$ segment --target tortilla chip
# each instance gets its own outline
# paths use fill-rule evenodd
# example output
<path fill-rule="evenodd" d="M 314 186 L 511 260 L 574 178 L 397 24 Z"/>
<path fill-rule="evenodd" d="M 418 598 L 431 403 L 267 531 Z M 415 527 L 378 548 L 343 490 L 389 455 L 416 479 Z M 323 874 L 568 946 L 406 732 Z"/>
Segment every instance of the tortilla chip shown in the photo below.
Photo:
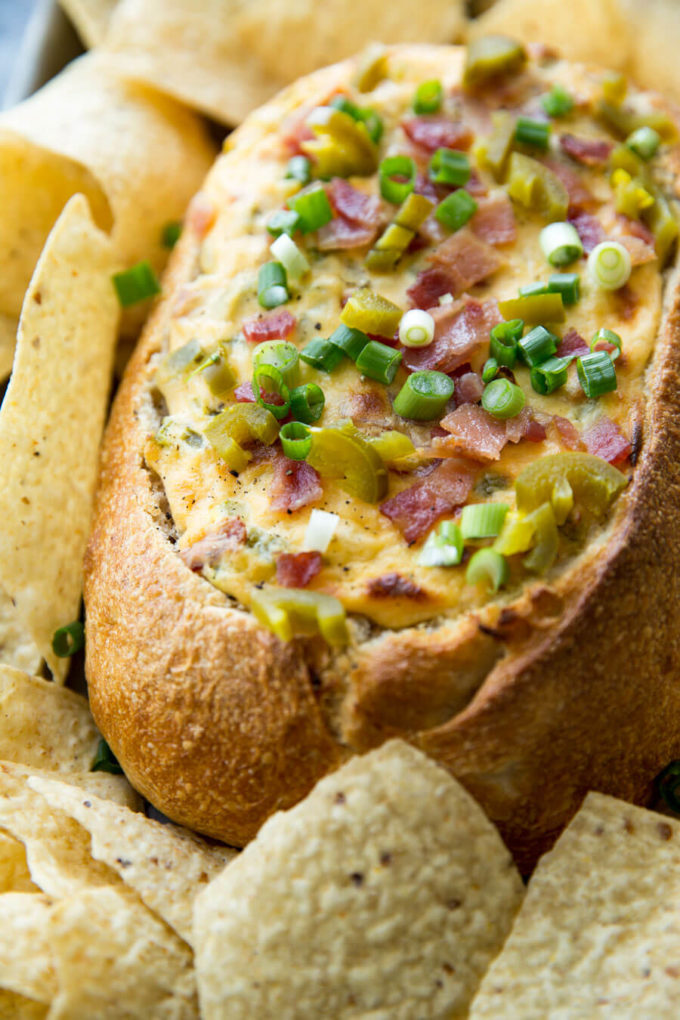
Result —
<path fill-rule="evenodd" d="M 0 382 L 7 378 L 11 371 L 13 359 L 18 325 L 18 321 L 12 316 L 0 314 Z"/>
<path fill-rule="evenodd" d="M 678 46 L 680 42 L 680 7 L 675 0 L 620 0 L 626 17 L 632 42 L 628 70 L 637 83 L 644 88 L 657 90 L 667 95 L 676 102 L 680 102 L 680 66 L 678 60 Z"/>
<path fill-rule="evenodd" d="M 392 741 L 364 757 L 357 757 L 318 784 L 298 806 L 269 818 L 254 841 L 195 899 L 194 940 L 202 1016 L 207 1020 L 265 1017 L 375 1017 L 463 1016 L 488 963 L 500 948 L 522 898 L 522 882 L 498 833 L 475 802 L 449 774 L 421 753 L 401 741 Z"/>
<path fill-rule="evenodd" d="M 68 198 L 78 191 L 88 197 L 96 224 L 106 231 L 111 227 L 115 256 L 124 267 L 148 258 L 157 272 L 164 266 L 168 253 L 160 241 L 164 223 L 180 219 L 214 159 L 215 149 L 198 117 L 166 97 L 120 79 L 97 54 L 89 54 L 77 60 L 28 100 L 0 114 L 0 206 L 4 211 L 0 226 L 0 313 L 17 316 L 36 261 L 47 235 Z M 134 333 L 148 311 L 148 301 L 131 309 L 123 324 Z"/>
<path fill-rule="evenodd" d="M 59 989 L 50 1013 L 51 1020 L 150 1020 L 197 1020 L 198 1014 L 191 951 L 174 933 L 152 915 L 130 890 L 123 887 L 94 889 L 55 905 L 49 927 L 54 953 Z"/>
<path fill-rule="evenodd" d="M 55 973 L 52 964 L 52 952 L 50 942 L 49 923 L 53 901 L 38 893 L 11 892 L 0 895 L 0 987 L 43 1003 L 50 1004 L 57 990 Z"/>
<path fill-rule="evenodd" d="M 101 772 L 81 772 L 65 775 L 14 762 L 0 760 L 0 775 L 10 776 L 17 781 L 25 781 L 32 777 L 61 780 L 81 790 L 100 798 L 128 808 L 133 811 L 140 810 L 142 801 L 123 775 L 114 775 Z"/>
<path fill-rule="evenodd" d="M 198 890 L 218 874 L 228 862 L 237 856 L 237 852 L 224 847 L 213 847 L 187 830 L 158 822 L 119 806 L 82 792 L 64 783 L 49 779 L 35 778 L 29 780 L 29 786 L 43 796 L 50 806 L 66 813 L 79 822 L 92 836 L 92 856 L 114 868 L 126 883 L 137 891 L 147 906 L 167 922 L 188 942 L 192 942 L 192 919 L 193 901 Z"/>
<path fill-rule="evenodd" d="M 0 832 L 0 894 L 10 892 L 39 892 L 38 887 L 32 882 L 26 858 L 25 848 L 21 842 L 3 832 Z"/>
<path fill-rule="evenodd" d="M 60 4 L 75 27 L 81 40 L 86 48 L 98 46 L 103 42 L 108 26 L 110 18 L 116 5 L 117 0 L 59 0 Z"/>
<path fill-rule="evenodd" d="M 13 372 L 0 413 L 0 587 L 10 596 L 15 621 L 21 624 L 57 678 L 64 679 L 69 660 L 56 658 L 50 645 L 55 630 L 78 617 L 82 585 L 82 559 L 87 538 L 97 471 L 99 443 L 106 410 L 119 310 L 110 277 L 115 266 L 110 240 L 93 225 L 84 196 L 73 196 L 48 239 L 27 293 L 20 325 Z M 7 662 L 7 647 L 0 653 Z"/>
<path fill-rule="evenodd" d="M 527 896 L 504 948 L 487 973 L 470 1012 L 470 1020 L 503 1020 L 507 1017 L 538 1018 L 549 1017 L 614 1017 L 618 1020 L 675 1020 L 680 1014 L 680 822 L 597 793 L 589 793 L 581 809 L 550 852 L 542 858 L 530 882 Z"/>
<path fill-rule="evenodd" d="M 626 68 L 630 45 L 630 36 L 618 0 L 539 0 L 498 0 L 490 10 L 469 24 L 468 38 L 473 39 L 483 35 L 498 33 L 505 34 L 527 43 L 541 42 L 556 48 L 563 57 L 571 60 L 597 63 L 608 68 L 622 70 Z"/>
<path fill-rule="evenodd" d="M 48 1009 L 46 1005 L 13 993 L 0 989 L 0 1020 L 43 1020 L 47 1017 Z"/>
<path fill-rule="evenodd" d="M 10 597 L 0 586 L 0 662 L 10 663 L 18 669 L 30 674 L 36 673 L 43 663 L 43 656 L 18 616 L 17 607 Z M 3 415 L 0 406 L 0 421 Z"/>

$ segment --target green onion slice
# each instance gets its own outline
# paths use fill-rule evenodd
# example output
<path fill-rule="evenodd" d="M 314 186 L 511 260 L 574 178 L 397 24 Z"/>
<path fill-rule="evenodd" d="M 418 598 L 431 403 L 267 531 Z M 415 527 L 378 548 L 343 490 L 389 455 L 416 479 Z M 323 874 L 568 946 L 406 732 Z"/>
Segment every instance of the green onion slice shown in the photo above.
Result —
<path fill-rule="evenodd" d="M 270 218 L 267 224 L 267 230 L 273 237 L 278 237 L 282 234 L 292 235 L 299 227 L 299 217 L 297 213 L 292 210 L 277 210 Z"/>
<path fill-rule="evenodd" d="M 570 94 L 560 84 L 554 84 L 549 92 L 541 98 L 541 104 L 546 114 L 552 118 L 556 118 L 563 117 L 570 113 L 574 106 L 574 101 Z"/>
<path fill-rule="evenodd" d="M 469 504 L 463 507 L 460 522 L 461 531 L 464 540 L 494 538 L 499 535 L 504 521 L 509 509 L 508 505 L 496 502 Z"/>
<path fill-rule="evenodd" d="M 56 630 L 52 639 L 52 649 L 55 655 L 59 657 L 68 657 L 74 654 L 83 648 L 85 637 L 83 624 L 79 621 L 74 621 Z"/>
<path fill-rule="evenodd" d="M 559 338 L 542 326 L 536 326 L 518 342 L 518 351 L 521 358 L 529 367 L 534 367 L 554 355 L 559 345 Z"/>
<path fill-rule="evenodd" d="M 548 150 L 551 126 L 548 122 L 521 116 L 517 118 L 515 129 L 515 141 L 519 143 L 533 146 L 544 150 Z"/>
<path fill-rule="evenodd" d="M 413 190 L 417 174 L 417 168 L 414 160 L 406 156 L 399 155 L 383 159 L 378 167 L 381 196 L 393 204 L 401 204 Z"/>
<path fill-rule="evenodd" d="M 540 394 L 549 394 L 567 383 L 568 369 L 573 357 L 556 358 L 550 357 L 531 369 L 530 379 L 533 389 Z"/>
<path fill-rule="evenodd" d="M 296 155 L 289 160 L 287 165 L 285 177 L 288 179 L 293 179 L 298 181 L 303 185 L 309 184 L 311 177 L 311 162 L 306 156 L 300 155 Z"/>
<path fill-rule="evenodd" d="M 297 420 L 306 424 L 312 424 L 320 418 L 325 406 L 325 396 L 322 389 L 314 383 L 306 383 L 295 388 L 290 391 L 290 413 Z"/>
<path fill-rule="evenodd" d="M 513 319 L 497 324 L 490 332 L 490 354 L 499 364 L 510 368 L 514 367 L 517 357 L 517 344 L 523 333 L 524 325 L 522 319 Z"/>
<path fill-rule="evenodd" d="M 317 230 L 333 219 L 333 211 L 325 190 L 320 183 L 315 183 L 288 200 L 287 204 L 291 210 L 297 213 L 299 220 L 299 229 L 304 234 Z"/>
<path fill-rule="evenodd" d="M 579 381 L 586 396 L 591 399 L 596 398 L 608 392 L 616 390 L 617 386 L 616 372 L 612 358 L 606 351 L 596 351 L 577 358 L 577 369 Z"/>
<path fill-rule="evenodd" d="M 258 300 L 261 306 L 267 309 L 273 308 L 288 301 L 290 297 L 287 287 L 287 279 L 285 267 L 279 262 L 268 262 L 261 266 L 258 272 Z"/>
<path fill-rule="evenodd" d="M 477 203 L 467 191 L 460 189 L 447 196 L 435 209 L 435 218 L 452 231 L 457 231 L 469 221 L 477 209 Z"/>
<path fill-rule="evenodd" d="M 253 389 L 257 402 L 279 420 L 286 418 L 290 410 L 290 391 L 285 382 L 282 372 L 272 364 L 264 364 L 254 368 L 252 383 Z M 280 398 L 280 402 L 268 401 L 266 397 L 275 395 Z"/>
<path fill-rule="evenodd" d="M 170 221 L 163 226 L 161 234 L 161 243 L 163 247 L 169 250 L 173 249 L 181 235 L 182 229 L 182 222 L 178 220 Z"/>
<path fill-rule="evenodd" d="M 343 350 L 326 339 L 314 338 L 300 352 L 301 360 L 318 370 L 329 373 L 335 370 L 343 359 Z"/>
<path fill-rule="evenodd" d="M 498 374 L 499 366 L 498 362 L 495 357 L 490 357 L 485 363 L 482 370 L 482 381 L 486 384 L 490 383 Z"/>
<path fill-rule="evenodd" d="M 653 158 L 658 150 L 661 143 L 661 137 L 658 132 L 649 126 L 642 126 L 630 134 L 626 140 L 626 144 L 629 148 L 643 159 L 647 161 Z"/>
<path fill-rule="evenodd" d="M 580 279 L 578 273 L 555 273 L 550 276 L 547 287 L 549 293 L 557 293 L 561 295 L 564 306 L 570 306 L 576 304 L 580 299 Z"/>
<path fill-rule="evenodd" d="M 590 352 L 598 350 L 598 345 L 604 343 L 615 347 L 615 351 L 608 352 L 613 362 L 622 354 L 622 344 L 621 337 L 615 332 L 606 328 L 600 328 L 593 336 L 590 346 Z"/>
<path fill-rule="evenodd" d="M 149 261 L 143 260 L 127 270 L 114 274 L 112 279 L 121 307 L 126 308 L 161 293 L 160 283 Z"/>
<path fill-rule="evenodd" d="M 606 290 L 616 290 L 623 286 L 629 279 L 632 268 L 630 255 L 627 249 L 619 243 L 614 241 L 606 241 L 597 245 L 589 255 L 587 265 L 590 278 L 600 288 Z"/>
<path fill-rule="evenodd" d="M 310 451 L 312 443 L 312 434 L 308 425 L 301 422 L 293 421 L 282 426 L 279 435 L 284 455 L 293 460 L 305 460 Z"/>
<path fill-rule="evenodd" d="M 525 395 L 520 387 L 504 378 L 497 378 L 488 384 L 483 391 L 481 403 L 484 409 L 493 416 L 502 420 L 508 419 L 519 414 L 525 404 Z"/>
<path fill-rule="evenodd" d="M 285 383 L 290 386 L 296 382 L 299 371 L 299 355 L 295 346 L 287 341 L 277 340 L 273 341 L 267 341 L 257 344 L 253 350 L 252 360 L 254 369 L 266 366 L 272 366 L 278 369 Z"/>
<path fill-rule="evenodd" d="M 471 172 L 469 158 L 466 153 L 447 148 L 440 148 L 433 154 L 428 170 L 430 179 L 435 183 L 442 184 L 453 187 L 459 187 L 464 185 L 468 182 Z"/>
<path fill-rule="evenodd" d="M 522 297 L 549 293 L 548 285 L 539 281 L 524 285 L 519 288 L 519 295 Z"/>
<path fill-rule="evenodd" d="M 431 314 L 423 310 L 417 309 L 411 309 L 404 314 L 399 325 L 399 340 L 404 346 L 414 348 L 425 347 L 433 342 L 435 330 L 435 322 Z"/>
<path fill-rule="evenodd" d="M 412 106 L 415 113 L 419 115 L 437 112 L 441 106 L 443 98 L 443 90 L 441 82 L 435 79 L 424 82 L 419 85 L 413 98 Z"/>
<path fill-rule="evenodd" d="M 377 341 L 370 341 L 362 350 L 355 362 L 357 369 L 365 376 L 387 385 L 393 382 L 403 356 L 402 352 Z"/>
<path fill-rule="evenodd" d="M 443 373 L 432 370 L 422 370 L 410 374 L 393 403 L 394 412 L 402 417 L 417 420 L 429 421 L 438 418 L 453 395 L 454 383 L 452 379 Z"/>
<path fill-rule="evenodd" d="M 439 527 L 429 535 L 422 549 L 418 559 L 419 565 L 429 567 L 446 567 L 459 565 L 462 559 L 463 551 L 463 537 L 460 529 L 454 521 L 445 521 L 440 523 Z"/>
<path fill-rule="evenodd" d="M 90 769 L 91 773 L 101 771 L 116 775 L 122 775 L 124 771 L 105 740 L 101 738 L 98 744 L 94 761 Z"/>
<path fill-rule="evenodd" d="M 494 592 L 507 583 L 510 574 L 507 560 L 502 555 L 491 548 L 484 548 L 476 551 L 469 561 L 466 572 L 466 582 L 471 585 L 484 584 Z"/>
<path fill-rule="evenodd" d="M 544 227 L 541 231 L 539 240 L 543 253 L 550 264 L 556 267 L 565 266 L 570 264 L 583 255 L 583 246 L 580 238 L 574 226 L 567 222 L 553 222 Z"/>
<path fill-rule="evenodd" d="M 286 271 L 288 279 L 298 281 L 309 271 L 310 266 L 305 256 L 288 234 L 284 232 L 270 245 L 270 250 L 275 259 L 281 263 Z"/>
<path fill-rule="evenodd" d="M 349 358 L 355 362 L 362 351 L 370 341 L 369 335 L 360 330 L 341 324 L 331 335 L 328 339 L 330 343 L 337 347 Z"/>

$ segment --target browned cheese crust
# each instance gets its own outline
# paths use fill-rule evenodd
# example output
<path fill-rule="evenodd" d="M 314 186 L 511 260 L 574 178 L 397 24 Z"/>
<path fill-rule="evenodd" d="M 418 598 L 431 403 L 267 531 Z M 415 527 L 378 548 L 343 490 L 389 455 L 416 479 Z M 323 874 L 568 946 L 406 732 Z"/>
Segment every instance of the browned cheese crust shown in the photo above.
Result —
<path fill-rule="evenodd" d="M 586 552 L 557 584 L 533 581 L 509 610 L 481 612 L 463 620 L 390 631 L 368 626 L 346 651 L 332 655 L 320 641 L 304 638 L 285 645 L 184 564 L 173 547 L 158 488 L 144 464 L 142 451 L 149 432 L 151 356 L 161 348 L 171 309 L 171 298 L 193 274 L 200 242 L 187 229 L 163 284 L 166 295 L 149 322 L 117 396 L 106 438 L 93 531 L 86 560 L 87 672 L 94 718 L 136 788 L 174 820 L 235 845 L 244 845 L 271 812 L 294 804 L 325 774 L 347 758 L 399 734 L 451 769 L 485 808 L 522 866 L 528 869 L 564 826 L 590 788 L 640 803 L 648 796 L 654 775 L 670 760 L 680 756 L 680 530 L 680 289 L 669 284 L 664 319 L 649 379 L 642 448 L 631 487 L 618 501 L 612 532 L 595 554 Z"/>

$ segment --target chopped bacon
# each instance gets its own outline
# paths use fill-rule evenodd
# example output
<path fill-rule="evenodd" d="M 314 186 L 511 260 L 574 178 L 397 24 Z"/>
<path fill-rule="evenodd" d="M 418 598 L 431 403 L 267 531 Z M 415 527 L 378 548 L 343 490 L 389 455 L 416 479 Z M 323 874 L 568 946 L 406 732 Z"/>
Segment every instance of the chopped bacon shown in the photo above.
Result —
<path fill-rule="evenodd" d="M 217 214 L 217 209 L 215 205 L 208 195 L 202 192 L 198 192 L 191 201 L 188 208 L 186 218 L 186 223 L 188 227 L 199 239 L 203 239 L 214 224 Z"/>
<path fill-rule="evenodd" d="M 466 185 L 465 188 L 470 194 L 476 197 L 482 197 L 488 195 L 488 190 L 485 184 L 475 169 L 473 168 L 470 173 L 470 176 Z"/>
<path fill-rule="evenodd" d="M 429 309 L 435 321 L 435 332 L 433 342 L 426 347 L 405 349 L 403 364 L 412 371 L 432 369 L 448 373 L 467 362 L 487 344 L 490 329 L 501 320 L 496 300 L 491 299 L 483 303 L 469 299 Z"/>
<path fill-rule="evenodd" d="M 474 136 L 470 128 L 463 123 L 453 121 L 441 116 L 428 116 L 411 118 L 402 122 L 402 126 L 407 136 L 413 144 L 431 153 L 442 147 L 463 150 L 468 149 L 472 143 Z"/>
<path fill-rule="evenodd" d="M 547 431 L 544 425 L 530 417 L 526 423 L 522 438 L 535 443 L 544 441 L 547 436 Z"/>
<path fill-rule="evenodd" d="M 438 203 L 445 195 L 444 189 L 437 187 L 424 172 L 418 171 L 414 185 L 414 190 L 416 194 L 420 194 L 429 199 L 433 202 Z"/>
<path fill-rule="evenodd" d="M 351 222 L 339 216 L 330 221 L 317 231 L 317 248 L 322 251 L 343 250 L 369 246 L 375 240 L 379 227 L 365 227 Z"/>
<path fill-rule="evenodd" d="M 441 296 L 452 292 L 452 281 L 450 276 L 444 269 L 432 268 L 420 272 L 415 282 L 407 291 L 407 295 L 413 307 L 427 309 L 433 306 Z"/>
<path fill-rule="evenodd" d="M 419 482 L 404 490 L 380 505 L 381 512 L 390 519 L 402 532 L 407 542 L 412 543 L 421 538 L 439 518 L 460 506 L 465 502 L 472 486 L 474 467 L 462 460 L 453 459 L 444 462 Z"/>
<path fill-rule="evenodd" d="M 615 423 L 605 415 L 604 415 L 585 431 L 582 438 L 589 453 L 601 457 L 612 464 L 620 463 L 628 459 L 631 453 L 631 444 Z"/>
<path fill-rule="evenodd" d="M 497 460 L 508 439 L 504 422 L 499 421 L 481 407 L 473 404 L 465 404 L 457 408 L 442 419 L 441 426 L 451 435 L 446 439 L 432 441 L 436 450 L 440 447 L 453 450 L 479 460 Z"/>
<path fill-rule="evenodd" d="M 295 554 L 283 553 L 278 557 L 276 565 L 276 584 L 290 588 L 304 588 L 320 571 L 322 567 L 322 557 L 319 551 L 305 551 Z"/>
<path fill-rule="evenodd" d="M 654 246 L 647 244 L 644 240 L 637 236 L 625 234 L 617 237 L 617 241 L 626 248 L 630 256 L 632 266 L 638 266 L 652 261 L 657 258 L 656 252 Z"/>
<path fill-rule="evenodd" d="M 427 598 L 427 592 L 412 581 L 395 572 L 390 572 L 378 578 L 371 579 L 368 584 L 368 593 L 370 597 L 378 598 L 399 597 L 419 601 Z"/>
<path fill-rule="evenodd" d="M 326 188 L 328 196 L 333 207 L 338 215 L 351 222 L 367 227 L 377 227 L 381 219 L 381 205 L 380 200 L 355 188 L 342 178 L 335 177 L 329 183 Z"/>
<path fill-rule="evenodd" d="M 276 459 L 274 467 L 274 475 L 270 489 L 270 504 L 274 510 L 293 512 L 318 500 L 322 497 L 323 491 L 318 474 L 315 469 L 305 461 L 292 460 L 282 455 Z"/>
<path fill-rule="evenodd" d="M 466 228 L 458 231 L 437 247 L 428 258 L 433 264 L 433 268 L 421 272 L 412 286 L 408 289 L 407 294 L 414 307 L 427 308 L 432 306 L 437 298 L 449 292 L 455 296 L 494 273 L 504 263 L 494 248 Z"/>
<path fill-rule="evenodd" d="M 235 389 L 233 395 L 236 402 L 254 403 L 256 400 L 251 381 L 247 381 L 238 385 Z"/>
<path fill-rule="evenodd" d="M 455 379 L 455 385 L 454 398 L 457 407 L 463 404 L 477 404 L 480 400 L 484 389 L 484 385 L 480 376 L 474 372 L 468 371 Z"/>
<path fill-rule="evenodd" d="M 547 433 L 545 427 L 539 422 L 534 419 L 533 414 L 530 408 L 525 406 L 517 415 L 505 421 L 505 430 L 507 440 L 513 443 L 517 443 L 524 439 L 533 442 L 542 442 L 546 437 Z"/>
<path fill-rule="evenodd" d="M 283 143 L 290 156 L 304 154 L 300 143 L 313 139 L 314 135 L 306 122 L 309 115 L 309 109 L 304 109 L 302 113 L 288 120 L 284 127 L 282 138 Z"/>
<path fill-rule="evenodd" d="M 501 190 L 478 202 L 478 207 L 470 223 L 472 230 L 480 237 L 491 245 L 505 244 L 513 242 L 516 238 L 516 223 L 512 204 L 505 191 Z"/>
<path fill-rule="evenodd" d="M 604 139 L 585 138 L 576 136 L 566 132 L 560 138 L 561 149 L 570 157 L 580 163 L 590 166 L 601 166 L 606 163 L 614 146 L 612 142 Z"/>
<path fill-rule="evenodd" d="M 636 237 L 640 239 L 650 246 L 654 246 L 655 240 L 654 235 L 647 225 L 641 221 L 630 218 L 622 214 L 618 214 L 617 219 L 624 233 L 628 235 Z"/>
<path fill-rule="evenodd" d="M 281 309 L 261 315 L 243 322 L 242 327 L 245 338 L 250 342 L 257 343 L 278 339 L 286 339 L 291 335 L 297 324 L 296 318 L 286 309 Z"/>
<path fill-rule="evenodd" d="M 552 417 L 551 424 L 557 432 L 559 441 L 563 447 L 569 450 L 584 450 L 584 445 L 580 433 L 573 423 L 568 419 L 558 415 Z"/>
<path fill-rule="evenodd" d="M 558 178 L 567 190 L 569 201 L 569 214 L 578 213 L 597 205 L 597 201 L 584 182 L 579 171 L 569 166 L 564 161 L 549 157 L 541 160 Z"/>
<path fill-rule="evenodd" d="M 568 329 L 565 333 L 557 349 L 555 356 L 559 358 L 575 355 L 579 356 L 589 352 L 589 348 L 586 342 L 575 329 Z"/>
<path fill-rule="evenodd" d="M 246 526 L 240 518 L 229 518 L 215 531 L 208 533 L 199 541 L 180 551 L 180 556 L 188 568 L 194 572 L 200 572 L 205 565 L 213 566 L 217 563 L 224 553 L 234 551 L 246 542 L 247 534 Z"/>
<path fill-rule="evenodd" d="M 605 233 L 603 228 L 597 219 L 588 213 L 583 212 L 569 217 L 569 222 L 573 225 L 577 232 L 583 245 L 584 251 L 587 256 L 595 247 L 605 239 Z"/>

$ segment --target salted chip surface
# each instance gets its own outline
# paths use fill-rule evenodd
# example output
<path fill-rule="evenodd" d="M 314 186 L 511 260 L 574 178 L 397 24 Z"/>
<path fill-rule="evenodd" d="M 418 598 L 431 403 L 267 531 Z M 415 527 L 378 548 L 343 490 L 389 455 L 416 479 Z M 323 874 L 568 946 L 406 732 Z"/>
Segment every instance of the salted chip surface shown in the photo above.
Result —
<path fill-rule="evenodd" d="M 187 941 L 192 942 L 192 923 L 193 901 L 198 891 L 221 871 L 228 862 L 237 856 L 237 851 L 211 845 L 187 830 L 147 818 L 124 807 L 100 799 L 59 781 L 42 778 L 29 779 L 29 786 L 42 795 L 50 806 L 66 813 L 79 822 L 92 836 L 92 856 L 116 870 L 125 882 L 137 891 L 147 906 L 159 915 Z"/>
<path fill-rule="evenodd" d="M 0 1020 L 44 1020 L 48 1013 L 48 1006 L 17 994 L 0 989 Z"/>
<path fill-rule="evenodd" d="M 59 0 L 61 6 L 67 14 L 74 25 L 85 47 L 90 48 L 101 44 L 105 36 L 111 15 L 118 0 Z"/>
<path fill-rule="evenodd" d="M 503 949 L 486 974 L 470 1012 L 470 1020 L 504 1020 L 508 1017 L 536 1020 L 548 1018 L 610 1018 L 618 1020 L 675 1020 L 680 1014 L 680 822 L 598 793 L 591 793 L 552 850 L 541 859 L 531 879 L 525 901 Z"/>
<path fill-rule="evenodd" d="M 0 894 L 8 892 L 39 892 L 38 887 L 32 882 L 27 862 L 25 848 L 22 842 L 4 832 L 0 831 Z"/>
<path fill-rule="evenodd" d="M 399 1019 L 463 1017 L 485 969 L 502 944 L 522 897 L 522 882 L 497 831 L 463 788 L 435 763 L 401 741 L 392 741 L 366 756 L 356 758 L 318 783 L 309 796 L 289 811 L 276 814 L 265 823 L 255 840 L 195 900 L 194 941 L 202 1015 L 208 1020 L 262 1017 L 297 1018 L 376 1016 Z"/>
<path fill-rule="evenodd" d="M 53 965 L 49 928 L 49 922 L 54 901 L 39 893 L 9 892 L 0 895 L 0 987 L 6 990 L 49 1005 L 57 989 Z"/>
<path fill-rule="evenodd" d="M 93 763 L 100 738 L 85 698 L 63 687 L 8 666 L 0 665 L 0 759 L 61 773 L 87 772 Z"/>
<path fill-rule="evenodd" d="M 93 889 L 55 905 L 49 925 L 59 989 L 50 1011 L 50 1020 L 184 1020 L 198 1020 L 198 1011 L 191 951 L 188 946 L 144 906 L 133 892 L 124 887 Z"/>
<path fill-rule="evenodd" d="M 640 86 L 664 93 L 676 102 L 680 102 L 680 66 L 678 62 L 678 42 L 680 38 L 680 6 L 673 0 L 619 0 L 627 20 L 631 39 L 630 58 L 627 70 Z"/>
<path fill-rule="evenodd" d="M 77 195 L 69 201 L 48 239 L 26 295 L 13 371 L 0 412 L 0 588 L 10 598 L 4 602 L 5 611 L 36 647 L 56 678 L 64 679 L 68 660 L 55 657 L 51 644 L 55 630 L 77 618 L 82 586 L 82 560 L 88 533 L 98 462 L 98 449 L 106 411 L 119 311 L 110 276 L 116 264 L 110 239 L 94 225 L 85 197 Z M 7 662 L 8 648 L 2 648 L 0 658 Z"/>

